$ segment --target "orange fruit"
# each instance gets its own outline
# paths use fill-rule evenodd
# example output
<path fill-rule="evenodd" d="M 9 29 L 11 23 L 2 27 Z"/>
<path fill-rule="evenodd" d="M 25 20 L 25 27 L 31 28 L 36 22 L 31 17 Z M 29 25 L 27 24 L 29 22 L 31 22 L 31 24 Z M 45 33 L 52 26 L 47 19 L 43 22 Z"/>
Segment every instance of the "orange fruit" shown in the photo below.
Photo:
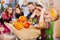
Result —
<path fill-rule="evenodd" d="M 29 22 L 24 22 L 23 26 L 24 24 L 24 28 L 29 28 L 30 24 Z"/>
<path fill-rule="evenodd" d="M 20 16 L 19 19 L 20 22 L 24 22 L 28 19 L 24 16 Z"/>
<path fill-rule="evenodd" d="M 23 27 L 22 23 L 21 23 L 17 21 L 15 23 L 14 21 L 14 26 L 17 30 L 21 30 Z"/>

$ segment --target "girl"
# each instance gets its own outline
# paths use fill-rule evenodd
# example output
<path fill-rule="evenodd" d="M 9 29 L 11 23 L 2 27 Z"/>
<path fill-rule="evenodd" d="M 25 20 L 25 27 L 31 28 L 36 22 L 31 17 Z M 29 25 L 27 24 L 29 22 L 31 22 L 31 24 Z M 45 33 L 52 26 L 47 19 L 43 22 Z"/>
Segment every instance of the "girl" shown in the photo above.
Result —
<path fill-rule="evenodd" d="M 11 30 L 4 24 L 4 22 L 8 22 L 8 23 L 11 23 L 12 22 L 12 18 L 13 18 L 13 10 L 12 7 L 9 4 L 8 7 L 6 9 L 2 14 L 1 18 L 0 18 L 0 28 L 3 28 L 4 30 L 2 32 L 0 31 L 0 34 L 2 34 L 3 33 L 3 35 L 6 35 L 6 36 L 8 39 L 5 39 L 5 40 L 12 40 L 14 37 L 13 35 L 10 35 L 11 34 Z M 10 36 L 11 38 L 9 38 Z M 4 37 L 4 38 L 6 38 Z M 9 36 L 9 37 L 8 36 Z M 11 36 L 12 36 L 12 37 Z M 14 40 L 15 40 L 15 39 Z"/>
<path fill-rule="evenodd" d="M 4 12 L 2 13 L 2 17 L 0 18 L 4 21 L 2 22 L 8 22 L 9 24 L 12 20 L 13 16 L 13 11 L 12 7 L 8 5 L 8 6 Z M 5 31 L 10 33 L 10 30 L 7 26 Z"/>
<path fill-rule="evenodd" d="M 8 4 L 8 6 L 4 12 L 2 14 L 2 18 L 4 22 L 8 22 L 8 23 L 12 21 L 13 15 L 13 11 L 12 6 L 9 6 Z"/>
<path fill-rule="evenodd" d="M 16 8 L 15 14 L 16 12 L 15 16 L 17 19 L 21 16 L 24 16 L 24 14 L 22 10 L 22 8 L 20 8 L 20 7 L 17 3 Z"/>
<path fill-rule="evenodd" d="M 46 40 L 53 40 L 53 27 L 54 27 L 54 21 L 58 20 L 59 16 L 55 8 L 53 8 L 52 7 L 50 8 L 45 12 L 45 22 L 50 24 L 50 27 L 49 28 L 47 27 L 46 31 L 45 32 L 47 36 Z M 52 11 L 52 12 L 51 11 Z M 53 14 L 53 15 L 52 15 Z M 47 25 L 48 26 L 48 25 Z"/>

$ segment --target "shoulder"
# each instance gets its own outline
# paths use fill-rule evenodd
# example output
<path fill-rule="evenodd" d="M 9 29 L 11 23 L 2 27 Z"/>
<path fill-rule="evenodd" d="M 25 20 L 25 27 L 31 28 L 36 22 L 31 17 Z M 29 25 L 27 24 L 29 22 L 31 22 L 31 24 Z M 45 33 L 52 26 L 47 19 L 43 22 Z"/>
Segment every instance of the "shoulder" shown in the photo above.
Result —
<path fill-rule="evenodd" d="M 5 12 L 2 13 L 2 18 L 7 18 L 7 16 Z"/>
<path fill-rule="evenodd" d="M 5 11 L 4 13 L 3 11 L 2 15 L 6 15 Z"/>

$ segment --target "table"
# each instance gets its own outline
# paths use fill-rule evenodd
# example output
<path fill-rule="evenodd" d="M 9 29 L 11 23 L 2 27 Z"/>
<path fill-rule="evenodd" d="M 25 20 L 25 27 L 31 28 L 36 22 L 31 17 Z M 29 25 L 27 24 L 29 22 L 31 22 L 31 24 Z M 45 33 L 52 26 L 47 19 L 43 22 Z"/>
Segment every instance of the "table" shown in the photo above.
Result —
<path fill-rule="evenodd" d="M 14 24 L 6 23 L 4 24 L 9 27 L 13 32 L 19 39 L 30 39 L 37 38 L 40 34 L 41 36 L 41 34 L 40 30 L 39 30 L 35 28 L 22 28 L 21 30 L 17 30 L 13 25 Z"/>

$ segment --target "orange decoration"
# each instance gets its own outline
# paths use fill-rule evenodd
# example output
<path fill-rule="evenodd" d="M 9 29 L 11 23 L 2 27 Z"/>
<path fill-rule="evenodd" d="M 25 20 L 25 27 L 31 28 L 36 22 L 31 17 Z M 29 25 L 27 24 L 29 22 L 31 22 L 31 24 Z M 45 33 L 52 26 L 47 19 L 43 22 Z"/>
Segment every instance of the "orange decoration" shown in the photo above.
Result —
<path fill-rule="evenodd" d="M 1 4 L 4 4 L 6 2 L 1 2 Z"/>
<path fill-rule="evenodd" d="M 19 19 L 20 22 L 24 22 L 28 19 L 24 16 L 20 16 Z"/>
<path fill-rule="evenodd" d="M 2 0 L 1 4 L 4 4 L 5 2 L 5 0 Z"/>
<path fill-rule="evenodd" d="M 22 23 L 21 23 L 17 21 L 15 23 L 14 21 L 14 26 L 17 30 L 21 30 L 23 27 Z"/>
<path fill-rule="evenodd" d="M 23 26 L 24 24 L 24 28 L 29 28 L 30 24 L 29 22 L 24 22 Z"/>

